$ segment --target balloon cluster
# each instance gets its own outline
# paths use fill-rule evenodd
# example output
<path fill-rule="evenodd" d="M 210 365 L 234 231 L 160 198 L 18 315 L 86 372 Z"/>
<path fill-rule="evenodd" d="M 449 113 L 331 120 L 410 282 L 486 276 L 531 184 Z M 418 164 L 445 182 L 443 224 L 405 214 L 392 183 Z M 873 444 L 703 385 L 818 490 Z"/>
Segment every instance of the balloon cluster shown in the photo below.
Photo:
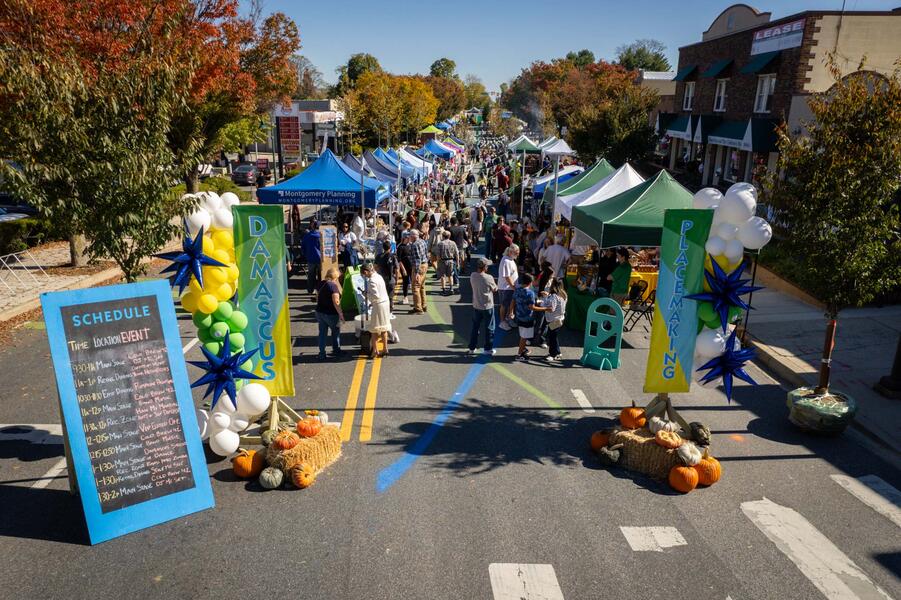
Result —
<path fill-rule="evenodd" d="M 696 378 L 702 385 L 714 384 L 721 379 L 726 386 L 727 397 L 731 400 L 733 376 L 752 382 L 741 367 L 754 355 L 751 350 L 743 349 L 735 335 L 734 324 L 749 306 L 739 297 L 760 288 L 746 285 L 749 279 L 742 279 L 745 250 L 759 250 L 772 239 L 772 228 L 763 218 L 755 216 L 757 205 L 757 191 L 752 184 L 738 183 L 729 188 L 725 194 L 714 188 L 703 188 L 694 195 L 693 204 L 695 208 L 714 210 L 713 221 L 705 247 L 706 251 L 704 293 L 689 296 L 698 301 L 699 331 L 695 346 L 696 364 L 703 365 L 696 370 Z"/>
<path fill-rule="evenodd" d="M 227 397 L 215 404 L 211 411 L 203 409 L 197 409 L 197 418 L 202 439 L 208 441 L 211 451 L 219 456 L 227 456 L 237 451 L 240 441 L 239 433 L 247 428 L 253 418 L 267 410 L 270 404 L 270 392 L 262 385 L 258 383 L 248 383 L 238 391 L 235 405 Z"/>

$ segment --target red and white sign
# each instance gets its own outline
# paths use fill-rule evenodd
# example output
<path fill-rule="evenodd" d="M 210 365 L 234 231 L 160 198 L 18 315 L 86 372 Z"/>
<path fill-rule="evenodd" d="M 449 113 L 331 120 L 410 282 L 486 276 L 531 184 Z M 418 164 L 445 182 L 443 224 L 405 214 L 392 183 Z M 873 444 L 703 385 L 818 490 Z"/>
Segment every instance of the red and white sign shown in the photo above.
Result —
<path fill-rule="evenodd" d="M 750 54 L 753 55 L 802 46 L 803 35 L 805 24 L 805 18 L 794 21 L 762 29 L 754 32 L 751 50 Z"/>
<path fill-rule="evenodd" d="M 281 148 L 281 152 L 283 159 L 287 161 L 294 160 L 300 157 L 301 133 L 300 118 L 296 116 L 290 117 L 280 117 L 278 120 L 279 125 L 278 129 Z"/>

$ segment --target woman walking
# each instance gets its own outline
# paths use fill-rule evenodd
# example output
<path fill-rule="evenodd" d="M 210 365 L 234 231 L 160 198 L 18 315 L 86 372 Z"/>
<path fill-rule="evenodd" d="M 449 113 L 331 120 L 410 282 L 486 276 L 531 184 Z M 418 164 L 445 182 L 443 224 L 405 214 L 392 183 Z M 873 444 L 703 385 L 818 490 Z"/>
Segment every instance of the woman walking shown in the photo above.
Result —
<path fill-rule="evenodd" d="M 366 299 L 371 309 L 367 329 L 370 333 L 370 358 L 388 355 L 388 339 L 387 335 L 391 328 L 390 317 L 389 298 L 384 279 L 379 274 L 375 272 L 372 263 L 367 262 L 361 268 L 361 275 L 367 280 L 366 293 Z M 385 349 L 382 353 L 378 351 L 378 345 L 380 339 Z"/>
<path fill-rule="evenodd" d="M 547 324 L 548 352 L 547 361 L 552 362 L 561 360 L 562 356 L 559 344 L 558 335 L 561 328 L 564 322 L 567 296 L 564 286 L 564 278 L 554 278 L 551 282 L 548 296 L 543 303 L 549 308 L 546 314 Z"/>
<path fill-rule="evenodd" d="M 332 357 L 339 357 L 342 353 L 340 343 L 340 327 L 344 320 L 341 304 L 341 289 L 337 282 L 339 271 L 337 267 L 331 267 L 327 271 L 323 280 L 318 290 L 315 316 L 318 323 L 318 340 L 319 352 L 318 357 L 321 361 L 326 358 L 326 340 L 329 330 L 331 330 L 332 344 Z"/>

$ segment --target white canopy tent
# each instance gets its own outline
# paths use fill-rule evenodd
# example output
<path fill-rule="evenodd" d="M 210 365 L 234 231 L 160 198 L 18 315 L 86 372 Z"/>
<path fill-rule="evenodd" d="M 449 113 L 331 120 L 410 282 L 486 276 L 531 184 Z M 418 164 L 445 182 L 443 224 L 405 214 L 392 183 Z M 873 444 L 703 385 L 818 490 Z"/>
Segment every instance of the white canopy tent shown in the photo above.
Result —
<path fill-rule="evenodd" d="M 433 171 L 434 164 L 410 152 L 406 148 L 402 147 L 397 150 L 399 155 L 405 162 L 406 162 L 416 167 L 425 169 L 429 174 Z"/>
<path fill-rule="evenodd" d="M 571 220 L 573 207 L 590 205 L 600 202 L 625 191 L 645 181 L 629 164 L 625 164 L 592 187 L 575 194 L 555 198 L 554 213 Z"/>
<path fill-rule="evenodd" d="M 554 158 L 576 154 L 569 145 L 564 140 L 560 139 L 552 138 L 554 141 L 548 145 L 543 144 L 539 146 L 542 150 L 542 154 Z"/>
<path fill-rule="evenodd" d="M 551 136 L 538 144 L 538 147 L 543 150 L 549 146 L 552 145 L 558 141 L 561 141 L 555 136 Z"/>

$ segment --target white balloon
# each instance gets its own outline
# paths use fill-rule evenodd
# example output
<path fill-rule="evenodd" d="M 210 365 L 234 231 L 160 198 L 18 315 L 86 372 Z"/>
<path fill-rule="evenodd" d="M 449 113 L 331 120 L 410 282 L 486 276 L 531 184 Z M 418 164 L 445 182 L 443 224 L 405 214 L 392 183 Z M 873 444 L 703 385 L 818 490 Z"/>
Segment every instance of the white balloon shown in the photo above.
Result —
<path fill-rule="evenodd" d="M 697 337 L 695 349 L 697 354 L 702 357 L 705 361 L 720 355 L 725 351 L 726 338 L 720 329 L 710 329 L 704 328 Z"/>
<path fill-rule="evenodd" d="M 698 209 L 706 209 L 715 208 L 719 203 L 723 196 L 719 190 L 711 187 L 703 188 L 694 194 L 693 199 L 693 208 Z"/>
<path fill-rule="evenodd" d="M 724 196 L 717 210 L 721 215 L 722 221 L 738 226 L 743 224 L 755 214 L 757 202 L 756 199 L 756 192 L 752 192 L 753 186 L 751 190 L 744 188 L 734 190 L 730 189 Z"/>
<path fill-rule="evenodd" d="M 212 191 L 207 191 L 205 198 L 204 205 L 210 213 L 214 213 L 221 208 L 222 208 L 223 204 L 220 197 L 217 193 Z"/>
<path fill-rule="evenodd" d="M 261 384 L 257 383 L 246 383 L 238 393 L 237 400 L 238 412 L 248 415 L 258 415 L 269 409 L 271 397 L 269 390 Z"/>
<path fill-rule="evenodd" d="M 197 234 L 202 227 L 205 232 L 209 231 L 211 223 L 211 217 L 209 212 L 202 208 L 199 208 L 195 211 L 187 216 L 186 221 L 189 233 L 193 236 Z"/>
<path fill-rule="evenodd" d="M 226 429 L 214 433 L 209 439 L 209 445 L 212 452 L 220 456 L 227 456 L 233 453 L 237 450 L 240 443 L 240 437 L 236 432 Z"/>
<path fill-rule="evenodd" d="M 220 430 L 223 429 L 227 429 L 231 426 L 232 418 L 229 414 L 215 410 L 210 417 L 210 418 L 216 429 Z M 219 404 L 217 404 L 218 409 Z"/>
<path fill-rule="evenodd" d="M 734 263 L 742 258 L 744 253 L 744 247 L 740 241 L 736 239 L 727 240 L 723 254 L 726 256 L 730 263 Z"/>
<path fill-rule="evenodd" d="M 244 431 L 249 425 L 249 419 L 247 415 L 238 413 L 235 413 L 234 417 L 231 419 L 231 423 L 229 427 L 230 431 L 239 432 Z"/>
<path fill-rule="evenodd" d="M 231 230 L 233 226 L 233 216 L 230 208 L 221 208 L 212 213 L 212 229 L 220 229 Z"/>
<path fill-rule="evenodd" d="M 225 208 L 229 208 L 235 205 L 240 204 L 240 199 L 235 193 L 231 192 L 224 192 L 220 197 L 222 203 Z"/>
<path fill-rule="evenodd" d="M 210 434 L 210 420 L 208 410 L 198 408 L 196 411 L 196 416 L 201 437 L 202 440 L 206 440 Z"/>
<path fill-rule="evenodd" d="M 706 252 L 712 256 L 719 256 L 725 251 L 726 241 L 715 235 L 708 239 L 705 245 Z"/>
<path fill-rule="evenodd" d="M 738 240 L 743 244 L 745 248 L 752 250 L 758 250 L 767 244 L 771 239 L 773 234 L 771 226 L 761 217 L 752 217 L 738 229 Z"/>
<path fill-rule="evenodd" d="M 756 203 L 758 193 L 756 188 L 753 184 L 746 182 L 739 182 L 734 184 L 727 189 L 727 193 L 732 192 L 746 191 L 752 195 Z"/>
<path fill-rule="evenodd" d="M 224 392 L 220 397 L 215 407 L 215 411 L 224 413 L 230 416 L 236 412 L 236 407 L 233 403 L 230 397 Z"/>
<path fill-rule="evenodd" d="M 738 232 L 739 228 L 731 223 L 721 223 L 717 225 L 715 231 L 717 236 L 725 241 L 731 240 L 735 238 Z"/>

